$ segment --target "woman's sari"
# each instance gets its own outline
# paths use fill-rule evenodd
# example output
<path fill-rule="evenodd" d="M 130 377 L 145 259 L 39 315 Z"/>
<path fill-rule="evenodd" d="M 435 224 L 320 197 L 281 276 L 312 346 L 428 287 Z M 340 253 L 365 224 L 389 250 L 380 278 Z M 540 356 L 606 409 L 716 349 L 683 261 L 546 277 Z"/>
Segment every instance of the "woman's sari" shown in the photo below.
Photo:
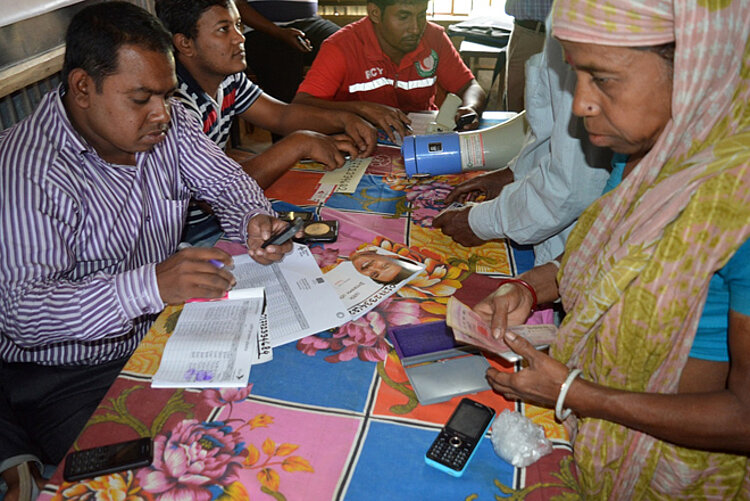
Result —
<path fill-rule="evenodd" d="M 561 327 L 558 341 L 552 348 L 553 357 L 582 370 L 584 378 L 609 387 L 638 392 L 675 393 L 694 338 L 712 275 L 726 263 L 750 234 L 750 8 L 748 0 L 607 0 L 557 0 L 553 9 L 553 36 L 570 41 L 632 47 L 675 42 L 672 119 L 655 145 L 619 187 L 600 199 L 584 212 L 569 239 L 559 279 L 560 292 L 567 315 Z M 682 448 L 612 422 L 591 418 L 567 419 L 575 440 L 575 456 L 583 489 L 591 498 L 717 498 L 750 497 L 748 457 Z"/>

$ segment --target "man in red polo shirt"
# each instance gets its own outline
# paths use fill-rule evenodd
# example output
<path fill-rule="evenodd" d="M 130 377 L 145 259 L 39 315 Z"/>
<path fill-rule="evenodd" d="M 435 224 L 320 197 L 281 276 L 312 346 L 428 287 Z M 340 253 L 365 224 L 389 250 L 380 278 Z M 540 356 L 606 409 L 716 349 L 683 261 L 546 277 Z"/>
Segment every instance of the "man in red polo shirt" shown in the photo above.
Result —
<path fill-rule="evenodd" d="M 481 116 L 485 102 L 485 93 L 463 61 L 441 27 L 426 21 L 427 0 L 368 0 L 367 8 L 368 16 L 341 29 L 326 40 L 305 79 L 299 88 L 294 102 L 309 104 L 354 112 L 371 122 L 394 140 L 393 131 L 403 136 L 408 134 L 409 119 L 404 114 L 413 111 L 436 110 L 435 94 L 438 86 L 461 97 L 463 101 L 456 118 L 471 113 Z M 466 128 L 476 127 L 476 120 Z"/>

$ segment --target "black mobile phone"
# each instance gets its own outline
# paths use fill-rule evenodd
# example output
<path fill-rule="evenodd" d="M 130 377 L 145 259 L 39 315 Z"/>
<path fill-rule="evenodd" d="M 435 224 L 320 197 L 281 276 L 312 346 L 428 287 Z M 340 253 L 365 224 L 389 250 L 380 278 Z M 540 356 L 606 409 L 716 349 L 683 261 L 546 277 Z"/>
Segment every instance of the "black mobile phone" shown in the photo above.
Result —
<path fill-rule="evenodd" d="M 303 220 L 298 217 L 285 228 L 273 234 L 265 241 L 261 244 L 261 248 L 265 248 L 271 245 L 281 245 L 293 237 L 297 232 L 301 230 L 304 224 Z"/>
<path fill-rule="evenodd" d="M 150 465 L 152 461 L 153 453 L 152 440 L 150 436 L 129 441 L 73 452 L 67 456 L 63 473 L 63 478 L 67 481 L 71 482 L 87 478 L 91 478 Z"/>
<path fill-rule="evenodd" d="M 492 408 L 468 398 L 463 398 L 456 408 L 446 424 L 430 447 L 425 455 L 425 460 L 427 464 L 457 477 L 463 474 L 494 418 L 495 412 Z"/>
<path fill-rule="evenodd" d="M 454 130 L 459 130 L 463 127 L 473 122 L 477 118 L 477 114 L 475 112 L 471 112 L 460 116 L 456 124 L 456 129 Z"/>
<path fill-rule="evenodd" d="M 314 220 L 314 213 L 309 211 L 301 211 L 277 211 L 278 218 L 291 223 L 298 217 L 302 219 L 306 223 Z"/>

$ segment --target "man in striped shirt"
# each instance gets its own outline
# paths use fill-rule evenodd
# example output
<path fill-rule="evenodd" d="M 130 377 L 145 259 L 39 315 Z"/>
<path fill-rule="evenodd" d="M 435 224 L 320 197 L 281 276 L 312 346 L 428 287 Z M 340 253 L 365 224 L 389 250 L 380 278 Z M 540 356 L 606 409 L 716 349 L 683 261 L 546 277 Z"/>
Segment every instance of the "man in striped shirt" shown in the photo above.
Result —
<path fill-rule="evenodd" d="M 396 140 L 393 130 L 402 136 L 407 135 L 410 121 L 404 113 L 437 109 L 436 98 L 437 87 L 456 94 L 464 101 L 456 114 L 456 118 L 473 113 L 475 118 L 466 128 L 475 128 L 485 105 L 485 93 L 463 61 L 441 27 L 426 21 L 427 0 L 368 0 L 367 7 L 368 16 L 343 28 L 326 39 L 292 102 L 321 106 L 357 113 L 385 132 L 392 141 Z"/>
<path fill-rule="evenodd" d="M 165 304 L 179 304 L 192 297 L 219 298 L 235 283 L 227 269 L 232 257 L 216 248 L 192 248 L 176 252 L 188 202 L 193 195 L 211 204 L 230 238 L 247 243 L 249 255 L 265 264 L 281 259 L 292 244 L 260 248 L 261 242 L 282 226 L 257 183 L 208 139 L 182 105 L 170 98 L 176 86 L 170 35 L 152 15 L 128 2 L 109 2 L 86 7 L 74 17 L 68 29 L 61 87 L 46 95 L 33 115 L 0 137 L 0 461 L 0 467 L 14 497 L 17 492 L 17 465 L 30 463 L 55 465 L 59 462 L 122 367 Z"/>

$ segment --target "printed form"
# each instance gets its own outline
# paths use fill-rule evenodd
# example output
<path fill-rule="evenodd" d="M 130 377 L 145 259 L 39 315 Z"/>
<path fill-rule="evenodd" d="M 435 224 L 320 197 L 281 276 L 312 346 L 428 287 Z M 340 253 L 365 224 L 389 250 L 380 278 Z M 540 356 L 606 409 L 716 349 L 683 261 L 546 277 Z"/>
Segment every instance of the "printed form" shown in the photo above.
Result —
<path fill-rule="evenodd" d="M 233 273 L 237 282 L 235 289 L 264 287 L 267 304 L 267 315 L 270 346 L 276 347 L 328 329 L 340 326 L 351 319 L 346 307 L 331 284 L 325 279 L 310 250 L 307 246 L 295 243 L 292 251 L 283 257 L 282 261 L 268 265 L 261 265 L 247 255 L 235 256 Z"/>
<path fill-rule="evenodd" d="M 225 300 L 186 303 L 173 333 L 166 344 L 159 368 L 152 380 L 152 387 L 241 387 L 247 384 L 251 365 L 272 359 L 272 348 L 341 325 L 350 320 L 351 316 L 335 290 L 324 278 L 308 246 L 294 244 L 294 248 L 280 262 L 262 266 L 247 255 L 235 256 L 232 271 L 238 283 Z"/>
<path fill-rule="evenodd" d="M 183 308 L 174 331 L 166 343 L 159 367 L 152 379 L 152 387 L 163 388 L 243 387 L 247 385 L 251 366 L 258 356 L 258 339 L 264 302 L 263 288 L 243 291 L 242 298 L 217 301 L 189 303 Z"/>

